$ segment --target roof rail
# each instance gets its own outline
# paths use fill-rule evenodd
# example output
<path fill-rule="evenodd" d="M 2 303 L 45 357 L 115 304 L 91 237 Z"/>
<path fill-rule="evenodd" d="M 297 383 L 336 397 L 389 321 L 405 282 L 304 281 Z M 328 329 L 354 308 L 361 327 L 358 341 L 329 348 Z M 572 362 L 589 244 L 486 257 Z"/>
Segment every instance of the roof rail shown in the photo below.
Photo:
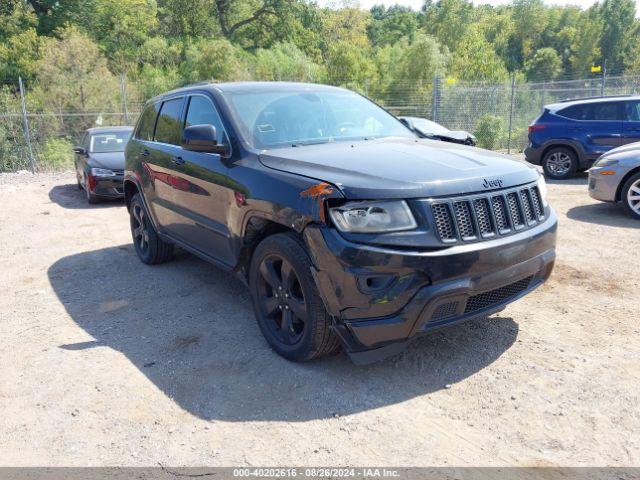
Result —
<path fill-rule="evenodd" d="M 628 94 L 624 95 L 617 95 L 599 96 L 585 97 L 573 98 L 569 98 L 561 100 L 557 103 L 563 103 L 584 100 L 600 99 L 615 98 L 624 98 L 637 96 L 638 95 L 631 94 Z"/>
<path fill-rule="evenodd" d="M 177 88 L 181 88 L 194 87 L 197 86 L 208 85 L 213 83 L 213 81 L 198 81 L 200 82 L 191 83 Z"/>

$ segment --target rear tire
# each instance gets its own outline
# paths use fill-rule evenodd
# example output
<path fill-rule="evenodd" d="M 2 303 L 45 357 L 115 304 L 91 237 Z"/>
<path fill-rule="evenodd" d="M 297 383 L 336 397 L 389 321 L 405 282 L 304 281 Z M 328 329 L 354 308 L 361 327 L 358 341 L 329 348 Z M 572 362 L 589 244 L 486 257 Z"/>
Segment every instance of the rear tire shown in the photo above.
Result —
<path fill-rule="evenodd" d="M 578 168 L 578 158 L 574 151 L 565 147 L 555 147 L 546 152 L 541 163 L 546 177 L 550 179 L 563 180 L 571 178 L 576 172 Z"/>
<path fill-rule="evenodd" d="M 139 259 L 144 263 L 150 265 L 163 263 L 169 260 L 173 257 L 174 245 L 170 243 L 163 241 L 158 235 L 143 204 L 140 194 L 136 193 L 131 200 L 130 209 L 130 223 L 134 247 Z"/>
<path fill-rule="evenodd" d="M 640 172 L 634 175 L 626 181 L 621 190 L 621 200 L 625 208 L 630 217 L 636 220 L 640 220 Z"/>
<path fill-rule="evenodd" d="M 331 329 L 331 318 L 325 309 L 316 287 L 311 271 L 312 264 L 302 241 L 294 233 L 280 233 L 268 237 L 257 246 L 252 258 L 249 275 L 249 283 L 254 310 L 259 327 L 270 346 L 280 355 L 289 360 L 300 362 L 316 359 L 336 353 L 340 347 L 339 339 Z"/>

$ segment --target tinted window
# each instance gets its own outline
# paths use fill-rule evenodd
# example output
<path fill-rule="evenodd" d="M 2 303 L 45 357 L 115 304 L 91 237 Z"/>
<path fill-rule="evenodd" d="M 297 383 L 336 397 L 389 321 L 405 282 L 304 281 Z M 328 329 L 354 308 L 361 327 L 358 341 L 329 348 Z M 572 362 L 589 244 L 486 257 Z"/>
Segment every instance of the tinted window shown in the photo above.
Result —
<path fill-rule="evenodd" d="M 141 140 L 153 141 L 153 135 L 158 109 L 159 104 L 151 104 L 146 107 L 143 112 L 140 118 L 136 132 L 135 137 Z"/>
<path fill-rule="evenodd" d="M 620 111 L 618 102 L 611 102 L 609 103 L 595 103 L 578 105 L 574 105 L 558 111 L 558 114 L 564 117 L 579 120 L 620 120 Z"/>
<path fill-rule="evenodd" d="M 190 100 L 186 118 L 185 126 L 190 126 L 194 125 L 207 124 L 213 125 L 216 129 L 218 143 L 224 144 L 228 143 L 225 139 L 224 128 L 218 114 L 210 100 L 202 96 L 193 96 Z"/>
<path fill-rule="evenodd" d="M 558 114 L 564 117 L 572 119 L 581 120 L 585 120 L 586 110 L 584 105 L 575 105 L 558 111 Z"/>
<path fill-rule="evenodd" d="M 628 121 L 640 121 L 640 102 L 625 102 L 625 119 Z"/>
<path fill-rule="evenodd" d="M 616 102 L 617 103 L 601 103 L 592 105 L 592 116 L 594 120 L 618 120 L 621 118 L 619 114 L 619 108 L 621 104 Z"/>
<path fill-rule="evenodd" d="M 180 98 L 167 101 L 163 103 L 160 112 L 157 122 L 155 132 L 155 141 L 175 145 L 180 145 L 181 135 L 181 116 L 183 100 L 184 99 Z"/>

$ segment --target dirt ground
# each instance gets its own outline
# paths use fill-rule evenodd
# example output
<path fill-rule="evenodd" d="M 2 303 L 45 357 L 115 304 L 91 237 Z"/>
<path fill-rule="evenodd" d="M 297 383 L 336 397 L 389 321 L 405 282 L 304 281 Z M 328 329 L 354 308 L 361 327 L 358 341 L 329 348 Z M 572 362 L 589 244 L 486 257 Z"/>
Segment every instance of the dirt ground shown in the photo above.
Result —
<path fill-rule="evenodd" d="M 419 339 L 401 356 L 367 367 L 356 367 L 343 355 L 309 364 L 292 364 L 273 354 L 261 336 L 253 316 L 247 290 L 233 277 L 185 253 L 169 264 L 149 268 L 139 263 L 132 248 L 126 210 L 121 201 L 89 207 L 76 187 L 73 175 L 0 175 L 0 380 L 0 466 L 64 465 L 69 466 L 154 465 L 388 465 L 403 466 L 526 465 L 640 465 L 640 223 L 628 219 L 619 206 L 596 203 L 586 193 L 586 177 L 550 186 L 550 201 L 559 213 L 558 262 L 552 278 L 545 286 L 488 320 L 468 323 Z"/>

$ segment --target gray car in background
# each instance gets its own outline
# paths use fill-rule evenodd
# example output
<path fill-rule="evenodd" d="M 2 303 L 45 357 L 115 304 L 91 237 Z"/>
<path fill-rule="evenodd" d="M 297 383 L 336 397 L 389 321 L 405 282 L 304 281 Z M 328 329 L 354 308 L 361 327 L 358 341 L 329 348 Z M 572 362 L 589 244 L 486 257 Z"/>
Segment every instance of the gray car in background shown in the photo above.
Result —
<path fill-rule="evenodd" d="M 609 202 L 621 202 L 631 217 L 640 221 L 640 141 L 611 150 L 600 157 L 589 171 L 589 195 L 598 200 Z"/>

